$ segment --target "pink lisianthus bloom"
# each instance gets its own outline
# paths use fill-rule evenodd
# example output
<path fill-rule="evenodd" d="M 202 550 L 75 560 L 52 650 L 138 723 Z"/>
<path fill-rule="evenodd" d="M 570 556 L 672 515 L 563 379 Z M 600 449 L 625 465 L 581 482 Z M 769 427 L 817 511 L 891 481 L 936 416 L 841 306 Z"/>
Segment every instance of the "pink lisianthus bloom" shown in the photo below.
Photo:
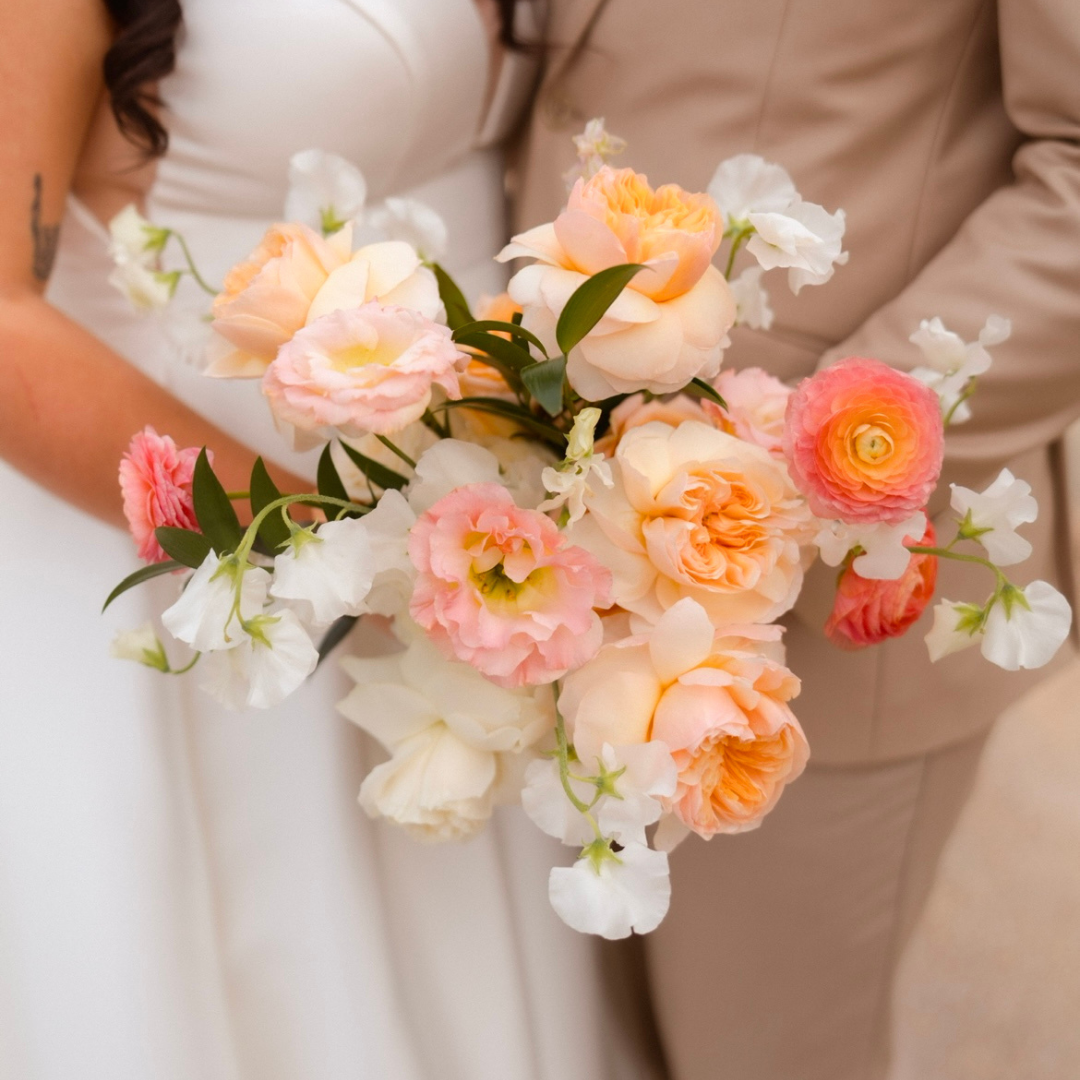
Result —
<path fill-rule="evenodd" d="M 726 409 L 707 399 L 702 402 L 704 410 L 720 428 L 746 441 L 759 446 L 775 456 L 783 456 L 782 438 L 785 415 L 792 389 L 773 376 L 758 368 L 748 368 L 738 371 L 724 370 L 712 383 L 726 403 Z"/>
<path fill-rule="evenodd" d="M 164 526 L 200 531 L 194 510 L 192 490 L 193 472 L 200 450 L 196 448 L 178 449 L 172 438 L 160 435 L 150 426 L 134 436 L 119 466 L 119 480 L 123 498 L 123 510 L 141 559 L 150 563 L 163 562 L 169 558 L 156 539 L 155 529 Z"/>
<path fill-rule="evenodd" d="M 802 773 L 809 756 L 807 741 L 789 703 L 799 692 L 800 682 L 779 660 L 781 628 L 773 626 L 729 626 L 716 631 L 704 609 L 688 597 L 669 609 L 653 628 L 604 646 L 593 660 L 565 678 L 559 704 L 579 758 L 590 762 L 604 744 L 664 743 L 678 768 L 678 787 L 664 805 L 687 827 L 703 837 L 753 830 L 776 804 L 785 786 Z"/>
<path fill-rule="evenodd" d="M 870 580 L 862 577 L 848 564 L 840 577 L 833 610 L 825 624 L 825 635 L 839 647 L 850 650 L 860 649 L 903 634 L 917 620 L 933 597 L 938 569 L 938 556 L 913 553 L 906 570 L 900 578 L 893 580 Z M 928 523 L 925 534 L 914 546 L 931 547 L 936 546 L 936 534 L 932 524 Z"/>
<path fill-rule="evenodd" d="M 944 445 L 944 429 L 937 395 L 912 377 L 876 360 L 854 357 L 842 361 L 803 381 L 790 399 L 783 435 L 783 447 L 793 478 L 817 516 L 852 523 L 901 522 L 926 505 L 940 475 Z"/>
<path fill-rule="evenodd" d="M 304 433 L 313 433 L 316 442 L 334 430 L 352 438 L 369 433 L 393 435 L 421 417 L 430 403 L 433 385 L 441 386 L 451 398 L 461 397 L 457 375 L 468 359 L 453 343 L 450 330 L 410 309 L 370 302 L 351 310 L 339 310 L 315 320 L 283 346 L 263 378 L 263 389 L 275 418 Z"/>
<path fill-rule="evenodd" d="M 457 488 L 423 513 L 409 534 L 409 555 L 418 572 L 409 612 L 446 655 L 469 663 L 495 683 L 508 688 L 549 683 L 591 658 L 600 647 L 603 630 L 594 608 L 609 606 L 610 574 L 586 551 L 568 544 L 554 524 L 541 512 L 517 507 L 506 489 L 494 483 L 476 483 Z"/>

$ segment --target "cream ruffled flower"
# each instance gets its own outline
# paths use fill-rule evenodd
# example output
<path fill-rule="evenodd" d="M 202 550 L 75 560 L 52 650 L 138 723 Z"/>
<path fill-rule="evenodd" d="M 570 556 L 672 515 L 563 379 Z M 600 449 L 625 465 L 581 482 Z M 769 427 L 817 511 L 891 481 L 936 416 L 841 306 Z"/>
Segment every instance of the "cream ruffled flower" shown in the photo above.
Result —
<path fill-rule="evenodd" d="M 1038 514 L 1037 501 L 1032 497 L 1030 484 L 1018 479 L 1007 468 L 1002 470 L 994 482 L 981 493 L 953 484 L 951 502 L 952 508 L 962 516 L 961 535 L 966 538 L 976 539 L 984 547 L 990 560 L 1000 566 L 1013 565 L 1025 561 L 1033 551 L 1030 541 L 1015 532 L 1019 525 L 1035 522 Z"/>

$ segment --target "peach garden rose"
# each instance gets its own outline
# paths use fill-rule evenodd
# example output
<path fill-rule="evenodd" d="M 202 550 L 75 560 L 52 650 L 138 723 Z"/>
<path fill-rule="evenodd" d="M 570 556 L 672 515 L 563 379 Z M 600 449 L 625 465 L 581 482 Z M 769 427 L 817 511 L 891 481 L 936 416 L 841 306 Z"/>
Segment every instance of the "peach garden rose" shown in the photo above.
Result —
<path fill-rule="evenodd" d="M 615 394 L 649 390 L 660 395 L 680 389 L 694 377 L 712 378 L 717 372 L 727 333 L 735 320 L 735 304 L 723 275 L 710 263 L 724 235 L 722 215 L 709 195 L 688 193 L 674 184 L 653 190 L 644 175 L 605 166 L 589 179 L 576 181 L 566 208 L 555 221 L 516 236 L 498 257 L 503 261 L 522 256 L 537 260 L 517 273 L 509 284 L 509 295 L 525 309 L 523 325 L 539 335 L 555 356 L 557 349 L 554 333 L 557 319 L 575 289 L 595 273 L 618 264 L 637 262 L 645 265 L 592 331 L 567 357 L 567 379 L 578 394 L 594 402 Z"/>
<path fill-rule="evenodd" d="M 820 517 L 854 523 L 901 522 L 925 506 L 938 481 L 943 458 L 944 432 L 937 395 L 925 385 L 877 360 L 853 357 L 842 361 L 803 381 L 790 400 L 783 436 L 783 446 L 794 481 L 807 496 L 812 511 Z"/>
<path fill-rule="evenodd" d="M 766 451 L 701 422 L 687 421 L 676 427 L 655 421 L 625 433 L 613 458 L 615 487 L 596 491 L 588 500 L 589 513 L 569 531 L 573 541 L 588 549 L 613 572 L 613 598 L 618 605 L 653 620 L 684 597 L 691 597 L 706 609 L 715 622 L 771 622 L 793 605 L 802 583 L 801 547 L 812 539 L 811 514 L 783 468 Z"/>

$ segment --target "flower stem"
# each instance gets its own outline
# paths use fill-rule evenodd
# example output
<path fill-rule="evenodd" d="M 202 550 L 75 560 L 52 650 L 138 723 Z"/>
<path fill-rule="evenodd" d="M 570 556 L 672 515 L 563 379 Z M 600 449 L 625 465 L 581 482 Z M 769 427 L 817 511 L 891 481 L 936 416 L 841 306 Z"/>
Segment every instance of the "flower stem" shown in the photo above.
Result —
<path fill-rule="evenodd" d="M 984 566 L 994 572 L 999 588 L 1004 584 L 1008 584 L 1008 579 L 998 566 L 989 560 L 982 557 L 958 552 L 951 550 L 951 546 L 946 548 L 934 547 L 927 547 L 915 545 L 905 545 L 909 551 L 915 554 L 931 555 L 943 558 L 972 563 Z"/>
<path fill-rule="evenodd" d="M 402 450 L 388 438 L 380 434 L 376 434 L 376 438 L 401 460 L 410 467 L 415 469 L 417 462 Z"/>
<path fill-rule="evenodd" d="M 732 237 L 730 250 L 724 276 L 726 280 L 730 281 L 737 254 L 745 240 L 755 231 L 751 225 L 738 230 Z"/>
<path fill-rule="evenodd" d="M 211 296 L 217 296 L 221 290 L 210 286 L 199 272 L 195 264 L 189 248 L 183 236 L 178 232 L 170 230 L 171 234 L 178 241 L 188 266 L 188 270 L 193 278 L 200 287 Z"/>
<path fill-rule="evenodd" d="M 174 675 L 182 675 L 192 670 L 203 654 L 196 652 L 193 658 L 184 667 L 177 669 L 169 668 L 167 673 Z"/>

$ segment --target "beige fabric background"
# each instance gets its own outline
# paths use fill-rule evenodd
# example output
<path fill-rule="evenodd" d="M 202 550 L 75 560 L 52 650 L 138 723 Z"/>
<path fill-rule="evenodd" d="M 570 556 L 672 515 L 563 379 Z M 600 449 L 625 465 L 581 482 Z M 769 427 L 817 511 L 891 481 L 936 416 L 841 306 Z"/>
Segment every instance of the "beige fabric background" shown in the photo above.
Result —
<path fill-rule="evenodd" d="M 1005 713 L 991 736 L 972 797 L 943 858 L 939 879 L 901 966 L 895 1014 L 896 1057 L 890 1080 L 1076 1080 L 1080 1072 L 1080 666 L 1076 661 Z M 1080 427 L 1068 437 L 1073 513 L 1080 519 Z M 1080 567 L 1080 532 L 1073 530 L 1074 559 Z"/>

